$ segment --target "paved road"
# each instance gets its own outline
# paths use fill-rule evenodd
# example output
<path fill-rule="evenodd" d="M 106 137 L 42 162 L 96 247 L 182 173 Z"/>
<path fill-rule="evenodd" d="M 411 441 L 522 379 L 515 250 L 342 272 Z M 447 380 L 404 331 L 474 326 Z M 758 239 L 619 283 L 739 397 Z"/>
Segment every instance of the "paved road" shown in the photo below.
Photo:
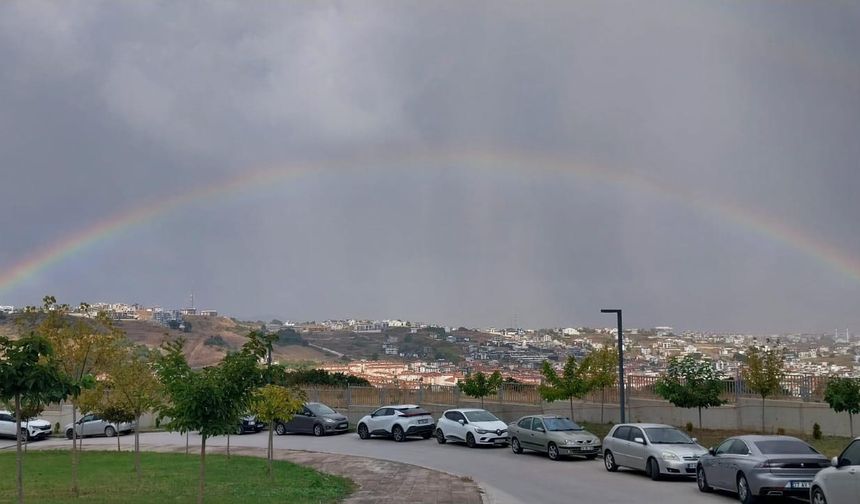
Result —
<path fill-rule="evenodd" d="M 320 438 L 299 435 L 275 436 L 274 447 L 370 457 L 413 464 L 429 468 L 472 477 L 488 492 L 492 502 L 499 504 L 626 504 L 630 503 L 655 504 L 735 503 L 736 498 L 728 494 L 701 494 L 693 480 L 667 481 L 653 482 L 643 474 L 624 470 L 612 474 L 605 470 L 600 459 L 594 461 L 576 460 L 554 462 L 539 454 L 516 455 L 506 448 L 471 449 L 455 444 L 440 445 L 434 440 L 417 440 L 399 443 L 384 439 L 360 440 L 356 434 L 349 434 Z M 162 433 L 147 433 L 140 436 L 148 444 L 165 444 L 184 445 L 186 439 L 178 434 Z M 267 432 L 231 437 L 231 446 L 266 447 Z M 85 440 L 85 444 L 103 443 L 115 447 L 116 439 L 94 438 Z M 207 445 L 226 446 L 226 437 L 207 440 Z M 134 437 L 125 435 L 122 440 L 123 445 L 130 446 Z M 199 446 L 199 437 L 192 435 L 190 441 L 192 446 Z M 40 441 L 65 446 L 71 441 Z"/>

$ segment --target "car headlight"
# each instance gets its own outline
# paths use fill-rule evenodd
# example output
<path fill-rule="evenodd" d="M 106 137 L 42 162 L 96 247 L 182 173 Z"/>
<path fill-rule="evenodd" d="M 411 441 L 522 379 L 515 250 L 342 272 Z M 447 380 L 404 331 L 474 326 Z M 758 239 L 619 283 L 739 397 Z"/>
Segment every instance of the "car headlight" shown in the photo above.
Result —
<path fill-rule="evenodd" d="M 478 434 L 487 434 L 492 432 L 484 429 L 476 428 L 475 432 Z"/>
<path fill-rule="evenodd" d="M 576 443 L 576 441 L 574 440 L 569 439 L 564 441 L 564 445 L 568 446 L 577 444 Z"/>
<path fill-rule="evenodd" d="M 662 459 L 666 461 L 679 461 L 680 457 L 676 454 L 672 452 L 668 451 L 665 451 L 661 453 L 661 455 Z"/>
<path fill-rule="evenodd" d="M 337 421 L 331 418 L 326 418 L 323 420 L 327 423 L 334 423 Z"/>

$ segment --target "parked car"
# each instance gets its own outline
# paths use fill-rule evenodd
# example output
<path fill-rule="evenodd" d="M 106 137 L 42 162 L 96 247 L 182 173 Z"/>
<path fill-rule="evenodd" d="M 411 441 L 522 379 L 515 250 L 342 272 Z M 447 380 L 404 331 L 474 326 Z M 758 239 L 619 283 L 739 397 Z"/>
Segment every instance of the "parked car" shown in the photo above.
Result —
<path fill-rule="evenodd" d="M 416 404 L 385 406 L 379 408 L 372 413 L 361 418 L 357 426 L 358 435 L 362 439 L 369 439 L 375 435 L 391 437 L 397 442 L 401 442 L 410 436 L 420 436 L 427 440 L 432 436 L 435 430 L 434 421 L 431 414 Z"/>
<path fill-rule="evenodd" d="M 559 460 L 565 456 L 582 456 L 590 460 L 594 459 L 601 451 L 601 442 L 597 437 L 568 418 L 554 415 L 535 415 L 523 417 L 516 422 L 508 425 L 508 434 L 512 451 L 518 455 L 525 449 L 547 453 L 550 459 Z"/>
<path fill-rule="evenodd" d="M 40 419 L 34 419 L 21 422 L 21 430 L 24 434 L 23 439 L 27 441 L 43 439 L 50 436 L 52 428 L 50 422 Z M 17 438 L 16 421 L 14 414 L 10 411 L 0 410 L 0 436 Z"/>
<path fill-rule="evenodd" d="M 73 431 L 78 437 L 95 436 L 103 435 L 108 437 L 112 437 L 121 434 L 126 434 L 134 431 L 136 425 L 132 422 L 126 423 L 112 423 L 105 420 L 94 414 L 87 414 L 78 420 L 74 426 L 74 432 L 72 422 L 64 427 L 65 434 L 68 439 L 72 439 Z"/>
<path fill-rule="evenodd" d="M 328 434 L 343 433 L 348 431 L 348 418 L 324 404 L 316 402 L 311 402 L 304 405 L 302 411 L 293 416 L 293 418 L 287 422 L 277 421 L 275 424 L 275 432 L 279 435 L 283 435 L 289 432 L 298 433 L 309 433 L 319 437 Z"/>
<path fill-rule="evenodd" d="M 726 439 L 715 448 L 710 448 L 708 454 L 701 457 L 697 466 L 697 483 L 700 491 L 707 492 L 718 489 L 736 492 L 741 502 L 745 504 L 756 502 L 759 497 L 780 496 L 808 496 L 813 479 L 820 470 L 830 466 L 830 461 L 811 446 L 799 439 L 788 436 L 743 435 Z"/>
<path fill-rule="evenodd" d="M 608 471 L 615 472 L 620 466 L 644 471 L 651 479 L 657 480 L 665 475 L 695 477 L 697 464 L 700 457 L 706 454 L 707 450 L 686 434 L 675 427 L 661 424 L 632 423 L 615 425 L 603 440 L 604 465 Z"/>
<path fill-rule="evenodd" d="M 860 437 L 853 440 L 843 451 L 840 456 L 833 458 L 831 462 L 832 466 L 819 471 L 811 484 L 810 497 L 811 504 L 836 504 L 854 502 L 860 502 L 860 462 Z"/>
<path fill-rule="evenodd" d="M 481 409 L 468 409 L 454 409 L 445 411 L 436 424 L 436 429 L 435 433 L 438 443 L 443 444 L 448 441 L 465 442 L 467 446 L 473 448 L 480 445 L 508 446 L 508 426 L 488 411 Z"/>
<path fill-rule="evenodd" d="M 257 419 L 255 415 L 247 415 L 241 418 L 240 423 L 236 426 L 234 434 L 237 435 L 241 435 L 249 432 L 252 433 L 257 433 L 265 428 L 265 424 Z"/>

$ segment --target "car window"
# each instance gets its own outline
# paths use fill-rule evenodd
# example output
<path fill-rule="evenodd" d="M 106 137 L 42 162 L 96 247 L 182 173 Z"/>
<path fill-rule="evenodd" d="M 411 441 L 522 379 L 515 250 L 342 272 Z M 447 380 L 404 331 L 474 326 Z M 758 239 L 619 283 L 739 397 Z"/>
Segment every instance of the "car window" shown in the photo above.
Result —
<path fill-rule="evenodd" d="M 734 442 L 734 438 L 729 440 L 725 441 L 721 444 L 718 447 L 715 452 L 717 454 L 724 454 L 728 453 Z"/>
<path fill-rule="evenodd" d="M 326 405 L 319 403 L 314 404 L 309 404 L 305 407 L 317 415 L 327 415 L 337 413 L 332 409 Z"/>
<path fill-rule="evenodd" d="M 574 422 L 567 418 L 546 418 L 545 421 L 546 426 L 549 431 L 581 431 L 584 429 Z"/>
<path fill-rule="evenodd" d="M 676 428 L 666 427 L 658 427 L 654 428 L 644 428 L 650 442 L 654 444 L 692 444 L 693 442 L 691 438 Z"/>
<path fill-rule="evenodd" d="M 628 436 L 628 440 L 632 441 L 636 438 L 643 438 L 644 440 L 644 436 L 641 430 L 637 427 L 630 427 L 630 431 Z"/>
<path fill-rule="evenodd" d="M 751 452 L 745 442 L 739 439 L 735 439 L 729 448 L 727 453 L 731 454 L 740 455 L 747 455 Z"/>
<path fill-rule="evenodd" d="M 518 427 L 526 429 L 530 429 L 531 427 L 532 417 L 525 417 L 518 422 Z"/>
<path fill-rule="evenodd" d="M 457 416 L 456 412 L 449 411 L 444 414 L 445 418 L 449 419 L 447 420 L 457 421 Z"/>
<path fill-rule="evenodd" d="M 471 422 L 481 422 L 500 421 L 497 417 L 491 413 L 487 411 L 481 410 L 476 411 L 470 411 L 464 413 L 465 417 Z"/>
<path fill-rule="evenodd" d="M 627 440 L 630 430 L 630 426 L 619 426 L 614 432 L 612 437 L 623 440 Z"/>
<path fill-rule="evenodd" d="M 90 414 L 89 414 L 82 417 L 81 422 L 88 422 L 93 420 L 94 418 L 94 416 Z"/>
<path fill-rule="evenodd" d="M 544 429 L 544 425 L 541 419 L 536 417 L 533 419 L 532 430 L 538 431 L 536 430 L 540 429 Z"/>
<path fill-rule="evenodd" d="M 387 415 L 386 410 L 387 412 L 387 408 L 379 408 L 379 409 L 375 411 L 372 415 L 373 416 L 385 416 Z"/>
<path fill-rule="evenodd" d="M 847 465 L 860 465 L 860 441 L 854 441 L 844 450 L 840 457 L 840 465 L 844 466 Z"/>
<path fill-rule="evenodd" d="M 762 454 L 818 454 L 819 452 L 807 444 L 799 440 L 791 439 L 777 439 L 779 440 L 758 441 L 754 443 Z"/>
<path fill-rule="evenodd" d="M 11 415 L 7 414 L 0 414 L 0 421 L 5 421 L 9 422 L 13 421 L 13 419 Z"/>

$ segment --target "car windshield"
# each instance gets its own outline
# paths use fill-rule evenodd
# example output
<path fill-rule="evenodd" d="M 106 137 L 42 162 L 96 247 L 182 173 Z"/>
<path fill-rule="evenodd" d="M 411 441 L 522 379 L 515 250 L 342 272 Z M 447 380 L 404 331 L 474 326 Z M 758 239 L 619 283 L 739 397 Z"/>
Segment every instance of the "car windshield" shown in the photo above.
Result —
<path fill-rule="evenodd" d="M 584 429 L 574 422 L 566 418 L 544 418 L 543 420 L 547 430 L 552 431 L 580 431 Z"/>
<path fill-rule="evenodd" d="M 645 430 L 650 441 L 654 444 L 693 444 L 692 439 L 684 433 L 677 429 L 673 428 L 646 428 Z"/>
<path fill-rule="evenodd" d="M 487 411 L 474 411 L 464 412 L 464 414 L 470 422 L 482 422 L 499 421 L 499 419 L 491 413 Z"/>
<path fill-rule="evenodd" d="M 316 415 L 324 415 L 337 413 L 333 409 L 323 404 L 309 404 L 307 407 Z"/>
<path fill-rule="evenodd" d="M 769 441 L 758 441 L 754 443 L 761 453 L 766 454 L 820 454 L 817 450 L 803 442 L 798 440 L 771 440 Z"/>

